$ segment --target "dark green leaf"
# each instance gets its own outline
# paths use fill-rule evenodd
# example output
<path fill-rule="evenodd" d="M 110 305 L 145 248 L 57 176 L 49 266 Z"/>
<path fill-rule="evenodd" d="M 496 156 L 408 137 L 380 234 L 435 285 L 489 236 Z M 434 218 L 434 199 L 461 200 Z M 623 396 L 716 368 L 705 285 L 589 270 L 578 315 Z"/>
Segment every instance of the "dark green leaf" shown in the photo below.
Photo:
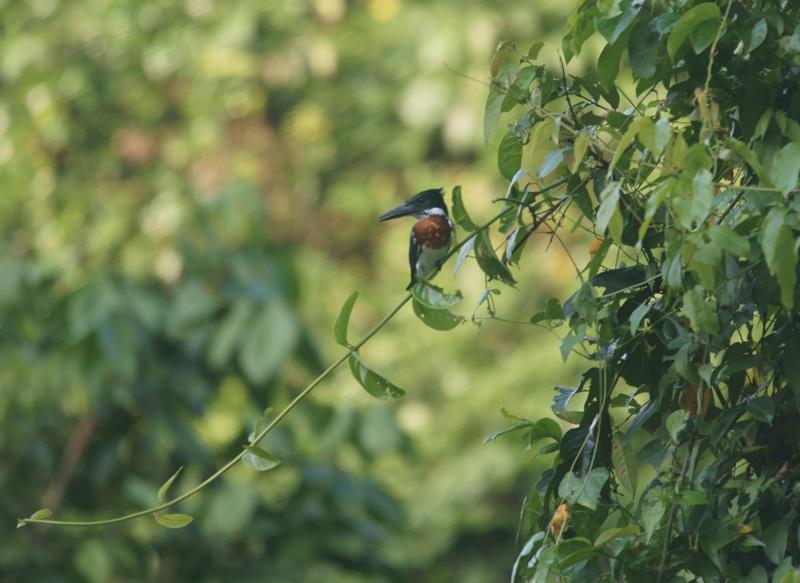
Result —
<path fill-rule="evenodd" d="M 774 185 L 782 191 L 785 196 L 792 190 L 796 188 L 800 171 L 800 143 L 790 143 L 777 152 L 773 161 L 771 174 Z"/>
<path fill-rule="evenodd" d="M 681 409 L 672 412 L 667 418 L 666 423 L 666 428 L 671 439 L 675 443 L 679 443 L 682 434 L 688 425 L 690 414 L 688 411 Z"/>
<path fill-rule="evenodd" d="M 706 299 L 703 286 L 698 285 L 684 293 L 683 299 L 684 305 L 683 312 L 688 317 L 692 327 L 696 331 L 701 331 L 715 334 L 719 332 L 719 318 L 712 299 Z"/>
<path fill-rule="evenodd" d="M 785 517 L 773 523 L 765 529 L 763 538 L 765 545 L 765 551 L 769 559 L 772 563 L 777 565 L 783 561 L 786 550 L 788 538 L 788 529 L 791 521 L 789 517 Z"/>
<path fill-rule="evenodd" d="M 795 246 L 795 240 L 791 230 L 786 224 L 786 210 L 776 207 L 770 210 L 763 222 L 761 232 L 761 244 L 767 265 L 771 274 L 775 276 L 780 287 L 781 302 L 788 310 L 794 306 L 794 295 L 796 280 L 797 252 Z"/>
<path fill-rule="evenodd" d="M 643 79 L 649 79 L 655 75 L 657 68 L 657 62 L 659 47 L 659 34 L 655 27 L 649 19 L 640 19 L 634 27 L 631 32 L 628 45 L 629 57 L 631 68 L 635 77 Z"/>
<path fill-rule="evenodd" d="M 362 360 L 358 354 L 353 352 L 349 358 L 349 364 L 353 377 L 361 384 L 363 388 L 373 396 L 380 399 L 389 398 L 398 398 L 405 395 L 405 391 L 395 385 L 378 373 L 373 370 Z"/>
<path fill-rule="evenodd" d="M 747 410 L 750 415 L 757 420 L 764 423 L 772 423 L 775 413 L 775 405 L 771 397 L 765 396 L 748 400 L 747 405 Z M 798 358 L 796 354 L 794 358 Z"/>
<path fill-rule="evenodd" d="M 565 318 L 564 312 L 558 300 L 554 298 L 549 298 L 546 302 L 544 311 L 533 315 L 530 321 L 535 324 L 543 321 L 562 320 Z"/>
<path fill-rule="evenodd" d="M 719 29 L 719 22 L 715 20 L 707 20 L 697 25 L 692 31 L 690 35 L 690 40 L 695 54 L 700 54 L 711 45 Z"/>
<path fill-rule="evenodd" d="M 476 241 L 475 250 L 478 264 L 484 273 L 491 279 L 498 279 L 509 285 L 513 285 L 516 283 L 507 266 L 501 262 L 494 252 L 488 233 L 485 229 L 475 236 Z"/>
<path fill-rule="evenodd" d="M 709 2 L 705 2 L 695 6 L 684 13 L 674 25 L 667 41 L 667 49 L 670 59 L 675 62 L 678 53 L 694 29 L 701 23 L 711 20 L 718 22 L 721 18 L 720 10 L 716 3 Z"/>
<path fill-rule="evenodd" d="M 346 347 L 350 346 L 348 339 L 348 329 L 350 317 L 355 303 L 358 297 L 358 292 L 354 290 L 346 300 L 342 306 L 335 322 L 334 331 L 335 338 L 338 344 Z"/>
<path fill-rule="evenodd" d="M 458 226 L 459 226 L 466 231 L 471 232 L 477 229 L 478 227 L 471 219 L 463 203 L 461 187 L 459 186 L 455 186 L 452 192 L 452 207 L 453 217 Z"/>
<path fill-rule="evenodd" d="M 611 449 L 611 455 L 615 473 L 621 484 L 634 496 L 636 495 L 636 485 L 635 466 L 632 462 L 633 460 L 630 452 L 622 442 L 622 434 L 619 432 L 615 432 L 612 438 Z"/>
<path fill-rule="evenodd" d="M 432 308 L 414 298 L 411 305 L 416 316 L 428 326 L 433 329 L 441 331 L 449 331 L 466 320 L 461 316 L 453 314 L 448 309 L 438 309 Z"/>
<path fill-rule="evenodd" d="M 506 434 L 517 431 L 521 429 L 527 428 L 531 426 L 531 422 L 526 421 L 522 422 L 518 422 L 510 426 L 500 430 L 494 432 L 485 437 L 482 442 L 484 445 Z"/>
<path fill-rule="evenodd" d="M 522 155 L 522 143 L 518 137 L 512 132 L 507 132 L 503 138 L 498 148 L 498 168 L 502 176 L 509 180 L 511 180 L 520 168 Z"/>

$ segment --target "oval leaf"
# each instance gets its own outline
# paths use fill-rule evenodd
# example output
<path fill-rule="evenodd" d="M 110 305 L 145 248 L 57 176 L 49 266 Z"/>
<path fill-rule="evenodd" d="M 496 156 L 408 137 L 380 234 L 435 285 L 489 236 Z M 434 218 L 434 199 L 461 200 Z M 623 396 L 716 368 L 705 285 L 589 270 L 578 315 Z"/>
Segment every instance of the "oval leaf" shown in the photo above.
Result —
<path fill-rule="evenodd" d="M 193 521 L 193 517 L 186 514 L 174 513 L 172 514 L 155 514 L 154 517 L 157 523 L 168 528 L 183 528 Z"/>
<path fill-rule="evenodd" d="M 243 457 L 243 461 L 252 468 L 258 471 L 267 471 L 273 469 L 282 463 L 280 459 L 264 449 L 256 445 L 248 445 L 244 446 L 247 451 Z"/>
<path fill-rule="evenodd" d="M 443 289 L 426 282 L 419 282 L 410 289 L 415 300 L 427 307 L 440 310 L 452 308 L 464 298 L 459 290 L 453 295 L 444 294 Z"/>
<path fill-rule="evenodd" d="M 45 508 L 38 510 L 32 514 L 29 518 L 31 520 L 43 520 L 48 518 L 52 516 L 52 510 Z"/>
<path fill-rule="evenodd" d="M 465 319 L 461 316 L 453 314 L 447 309 L 438 309 L 432 308 L 420 302 L 415 297 L 412 304 L 415 315 L 429 327 L 441 331 L 447 331 L 452 329 L 462 323 Z"/>

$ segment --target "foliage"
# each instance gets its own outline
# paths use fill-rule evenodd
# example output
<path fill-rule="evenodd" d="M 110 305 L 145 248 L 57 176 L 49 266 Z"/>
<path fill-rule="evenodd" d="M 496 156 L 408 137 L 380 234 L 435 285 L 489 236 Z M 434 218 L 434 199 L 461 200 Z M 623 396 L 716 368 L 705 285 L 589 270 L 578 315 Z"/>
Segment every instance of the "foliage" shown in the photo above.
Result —
<path fill-rule="evenodd" d="M 530 322 L 564 332 L 561 342 L 563 358 L 577 352 L 590 362 L 574 387 L 558 387 L 551 410 L 570 427 L 563 433 L 542 433 L 541 422 L 517 418 L 506 431 L 524 432 L 527 448 L 544 439 L 539 455 L 556 451 L 551 469 L 542 473 L 523 505 L 522 542 L 512 577 L 522 581 L 760 581 L 786 582 L 800 579 L 797 510 L 800 494 L 796 424 L 800 413 L 800 379 L 798 375 L 797 256 L 800 209 L 797 186 L 800 167 L 800 94 L 796 69 L 800 63 L 800 10 L 785 2 L 621 2 L 581 2 L 569 19 L 561 47 L 568 62 L 587 50 L 587 40 L 597 32 L 604 44 L 593 74 L 557 74 L 537 61 L 538 44 L 526 55 L 505 61 L 496 69 L 486 105 L 487 134 L 510 111 L 498 155 L 501 175 L 511 178 L 521 168 L 532 184 L 512 184 L 503 203 L 508 211 L 498 230 L 505 251 L 499 259 L 489 242 L 476 254 L 489 288 L 497 281 L 514 283 L 508 267 L 522 261 L 531 233 L 543 227 L 558 239 L 580 229 L 597 238 L 583 267 L 576 266 L 576 290 L 566 300 L 550 299 Z M 497 310 L 499 290 L 492 289 L 491 315 Z M 630 63 L 630 80 L 620 63 Z"/>

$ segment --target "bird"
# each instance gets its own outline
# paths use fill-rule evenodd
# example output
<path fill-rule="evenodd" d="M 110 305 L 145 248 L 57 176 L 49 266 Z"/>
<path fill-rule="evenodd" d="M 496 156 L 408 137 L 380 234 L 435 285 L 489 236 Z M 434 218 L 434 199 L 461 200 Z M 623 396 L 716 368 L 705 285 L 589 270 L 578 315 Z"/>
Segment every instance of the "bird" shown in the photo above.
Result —
<path fill-rule="evenodd" d="M 377 219 L 381 222 L 405 216 L 414 216 L 417 220 L 410 232 L 409 257 L 411 280 L 406 289 L 411 289 L 417 282 L 426 280 L 434 275 L 440 267 L 440 263 L 449 251 L 453 236 L 454 227 L 449 217 L 447 205 L 444 201 L 444 193 L 442 188 L 434 188 L 419 192 L 411 197 L 403 204 L 383 214 Z"/>

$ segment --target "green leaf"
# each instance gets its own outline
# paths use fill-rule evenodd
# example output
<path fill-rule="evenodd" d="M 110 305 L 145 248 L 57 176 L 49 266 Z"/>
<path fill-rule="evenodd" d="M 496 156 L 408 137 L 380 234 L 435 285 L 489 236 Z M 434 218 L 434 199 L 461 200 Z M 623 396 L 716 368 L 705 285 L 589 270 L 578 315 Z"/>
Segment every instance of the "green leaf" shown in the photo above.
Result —
<path fill-rule="evenodd" d="M 711 240 L 721 247 L 725 251 L 735 257 L 745 257 L 749 254 L 750 246 L 748 239 L 740 235 L 735 231 L 729 227 L 723 224 L 719 224 L 710 230 L 710 234 Z"/>
<path fill-rule="evenodd" d="M 512 132 L 507 132 L 502 139 L 498 148 L 498 168 L 502 176 L 509 180 L 513 177 L 520 168 L 522 156 L 522 143 L 518 137 Z"/>
<path fill-rule="evenodd" d="M 688 506 L 705 505 L 709 504 L 709 499 L 707 494 L 705 491 L 697 490 L 683 490 L 678 494 L 677 503 L 683 506 Z"/>
<path fill-rule="evenodd" d="M 503 100 L 504 100 L 505 94 L 502 90 L 496 83 L 493 82 L 488 94 L 484 114 L 484 133 L 485 143 L 489 142 L 499 122 Z"/>
<path fill-rule="evenodd" d="M 349 358 L 349 365 L 353 376 L 362 386 L 365 390 L 373 396 L 380 399 L 389 398 L 398 398 L 405 395 L 405 391 L 392 383 L 384 377 L 369 367 L 360 357 L 357 353 L 353 352 Z"/>
<path fill-rule="evenodd" d="M 700 24 L 710 20 L 714 20 L 718 22 L 721 18 L 720 10 L 716 3 L 706 2 L 693 7 L 684 13 L 678 21 L 674 25 L 667 41 L 667 51 L 671 60 L 675 62 L 678 53 L 688 39 L 694 29 Z"/>
<path fill-rule="evenodd" d="M 428 326 L 433 329 L 441 331 L 449 331 L 465 321 L 464 317 L 452 313 L 446 309 L 440 309 L 432 308 L 414 298 L 412 302 L 413 310 L 416 316 Z"/>
<path fill-rule="evenodd" d="M 29 518 L 31 520 L 43 520 L 51 517 L 53 513 L 50 509 L 44 508 L 38 510 L 32 514 Z"/>
<path fill-rule="evenodd" d="M 724 146 L 736 153 L 740 157 L 755 171 L 761 181 L 768 186 L 772 186 L 771 178 L 764 167 L 758 159 L 755 153 L 751 150 L 742 142 L 733 138 L 729 138 L 724 141 Z"/>
<path fill-rule="evenodd" d="M 360 292 L 354 290 L 346 300 L 342 306 L 335 322 L 334 331 L 334 335 L 337 343 L 348 348 L 350 345 L 348 339 L 348 330 L 349 322 L 354 305 Z"/>
<path fill-rule="evenodd" d="M 458 226 L 468 232 L 471 232 L 477 229 L 478 227 L 471 219 L 463 203 L 462 196 L 462 191 L 460 186 L 455 186 L 452 192 L 452 209 L 453 217 Z"/>
<path fill-rule="evenodd" d="M 544 311 L 533 315 L 530 320 L 533 324 L 539 323 L 544 321 L 563 320 L 565 317 L 562 306 L 556 298 L 549 298 L 546 302 Z"/>
<path fill-rule="evenodd" d="M 622 55 L 627 46 L 627 38 L 623 38 L 615 43 L 606 45 L 600 55 L 597 64 L 597 77 L 601 85 L 606 91 L 610 91 L 615 87 L 615 83 L 619 73 L 619 69 Z"/>
<path fill-rule="evenodd" d="M 485 445 L 506 434 L 530 427 L 532 424 L 528 421 L 524 421 L 515 423 L 510 426 L 500 430 L 494 432 L 485 437 L 481 443 Z"/>
<path fill-rule="evenodd" d="M 235 303 L 225 319 L 218 327 L 214 334 L 209 347 L 208 360 L 212 367 L 221 368 L 227 364 L 237 346 L 241 344 L 241 339 L 253 314 L 253 302 L 249 300 L 240 300 Z"/>
<path fill-rule="evenodd" d="M 773 523 L 764 531 L 763 539 L 765 544 L 765 552 L 767 556 L 772 563 L 777 565 L 783 561 L 786 550 L 788 538 L 788 530 L 790 522 L 790 517 L 785 517 Z"/>
<path fill-rule="evenodd" d="M 640 19 L 631 31 L 628 44 L 628 52 L 631 67 L 634 77 L 641 79 L 649 79 L 655 75 L 657 68 L 657 62 L 660 45 L 659 40 L 659 34 L 651 20 L 647 19 Z"/>
<path fill-rule="evenodd" d="M 162 504 L 166 502 L 166 496 L 167 492 L 182 470 L 184 466 L 181 466 L 158 490 L 158 499 Z"/>
<path fill-rule="evenodd" d="M 251 443 L 244 446 L 246 452 L 243 456 L 243 461 L 252 468 L 258 471 L 267 471 L 275 468 L 283 462 L 279 458 L 257 445 Z M 252 434 L 251 439 L 256 438 Z"/>
<path fill-rule="evenodd" d="M 587 475 L 582 477 L 574 472 L 570 472 L 566 474 L 559 485 L 558 494 L 560 498 L 565 498 L 570 505 L 578 504 L 595 511 L 603 487 L 608 479 L 609 476 L 607 468 L 595 468 Z"/>
<path fill-rule="evenodd" d="M 652 307 L 652 304 L 642 303 L 632 312 L 629 319 L 630 325 L 630 331 L 632 336 L 635 336 L 638 331 L 640 324 L 642 320 Z"/>
<path fill-rule="evenodd" d="M 747 51 L 750 52 L 756 49 L 763 43 L 766 38 L 768 30 L 766 20 L 762 18 L 754 25 L 750 32 L 750 41 L 747 47 Z"/>
<path fill-rule="evenodd" d="M 243 337 L 243 343 L 239 356 L 240 363 L 249 380 L 257 384 L 263 383 L 276 374 L 281 366 L 295 346 L 299 338 L 299 330 L 295 319 L 288 305 L 282 300 L 273 299 L 268 301 L 253 323 L 249 333 Z"/>
<path fill-rule="evenodd" d="M 445 294 L 443 289 L 427 282 L 418 282 L 411 288 L 411 292 L 415 300 L 427 307 L 433 309 L 441 310 L 448 309 L 456 305 L 462 301 L 463 297 L 460 291 L 452 295 Z"/>
<path fill-rule="evenodd" d="M 695 54 L 700 54 L 711 45 L 719 29 L 719 21 L 713 20 L 708 20 L 697 25 L 692 31 L 690 35 L 690 40 Z"/>
<path fill-rule="evenodd" d="M 552 419 L 545 417 L 532 424 L 530 431 L 532 441 L 549 438 L 558 441 L 562 438 L 562 432 L 560 426 Z"/>
<path fill-rule="evenodd" d="M 534 61 L 536 60 L 540 51 L 544 45 L 544 41 L 538 41 L 532 45 L 528 52 L 527 56 L 529 60 Z"/>
<path fill-rule="evenodd" d="M 612 540 L 621 536 L 630 535 L 637 535 L 641 532 L 639 526 L 635 524 L 629 524 L 623 527 L 619 527 L 611 528 L 600 533 L 595 540 L 594 545 L 595 547 L 599 547 Z"/>
<path fill-rule="evenodd" d="M 618 207 L 621 188 L 620 182 L 609 182 L 603 190 L 600 195 L 601 202 L 596 214 L 596 229 L 599 234 L 604 235 L 610 224 L 614 226 L 614 232 L 611 237 L 620 242 L 621 236 L 621 223 L 618 228 L 611 220 L 620 213 Z"/>
<path fill-rule="evenodd" d="M 770 210 L 763 222 L 760 236 L 761 244 L 767 265 L 771 274 L 776 277 L 780 287 L 781 302 L 788 310 L 794 306 L 794 294 L 796 278 L 797 252 L 795 246 L 795 241 L 792 231 L 786 224 L 787 214 L 784 209 L 776 207 Z"/>
<path fill-rule="evenodd" d="M 572 173 L 576 172 L 584 158 L 589 146 L 590 138 L 589 132 L 585 130 L 581 130 L 575 139 L 573 147 L 572 163 L 570 169 Z"/>
<path fill-rule="evenodd" d="M 715 303 L 712 298 L 706 299 L 705 294 L 705 290 L 700 284 L 685 292 L 683 296 L 683 313 L 689 320 L 693 330 L 707 332 L 711 334 L 715 334 L 719 332 L 719 319 L 715 307 Z"/>
<path fill-rule="evenodd" d="M 621 484 L 635 497 L 636 493 L 636 481 L 635 472 L 636 466 L 632 463 L 633 461 L 630 451 L 623 445 L 621 432 L 615 432 L 612 438 L 611 449 L 612 461 L 615 473 Z"/>
<path fill-rule="evenodd" d="M 516 283 L 507 266 L 501 262 L 494 252 L 489 235 L 485 229 L 475 236 L 476 242 L 474 247 L 476 254 L 478 265 L 489 278 L 500 280 L 509 285 L 513 285 Z"/>
<path fill-rule="evenodd" d="M 771 397 L 766 396 L 747 400 L 747 410 L 753 418 L 761 422 L 769 424 L 772 423 L 775 413 L 775 404 Z"/>
<path fill-rule="evenodd" d="M 771 175 L 775 187 L 780 188 L 785 197 L 791 190 L 796 188 L 800 171 L 800 143 L 789 143 L 776 153 L 773 162 Z"/>
<path fill-rule="evenodd" d="M 640 507 L 641 521 L 644 528 L 645 535 L 645 544 L 649 543 L 653 535 L 660 525 L 665 515 L 667 507 L 660 488 L 656 487 L 649 490 L 644 495 L 640 501 Z"/>
<path fill-rule="evenodd" d="M 671 439 L 675 443 L 679 443 L 680 437 L 688 425 L 690 415 L 689 411 L 681 409 L 672 412 L 667 418 L 666 423 L 666 428 Z"/>
<path fill-rule="evenodd" d="M 153 515 L 156 522 L 161 525 L 166 527 L 175 529 L 184 527 L 191 523 L 193 519 L 191 515 L 177 513 L 169 514 L 164 514 L 158 513 Z"/>

